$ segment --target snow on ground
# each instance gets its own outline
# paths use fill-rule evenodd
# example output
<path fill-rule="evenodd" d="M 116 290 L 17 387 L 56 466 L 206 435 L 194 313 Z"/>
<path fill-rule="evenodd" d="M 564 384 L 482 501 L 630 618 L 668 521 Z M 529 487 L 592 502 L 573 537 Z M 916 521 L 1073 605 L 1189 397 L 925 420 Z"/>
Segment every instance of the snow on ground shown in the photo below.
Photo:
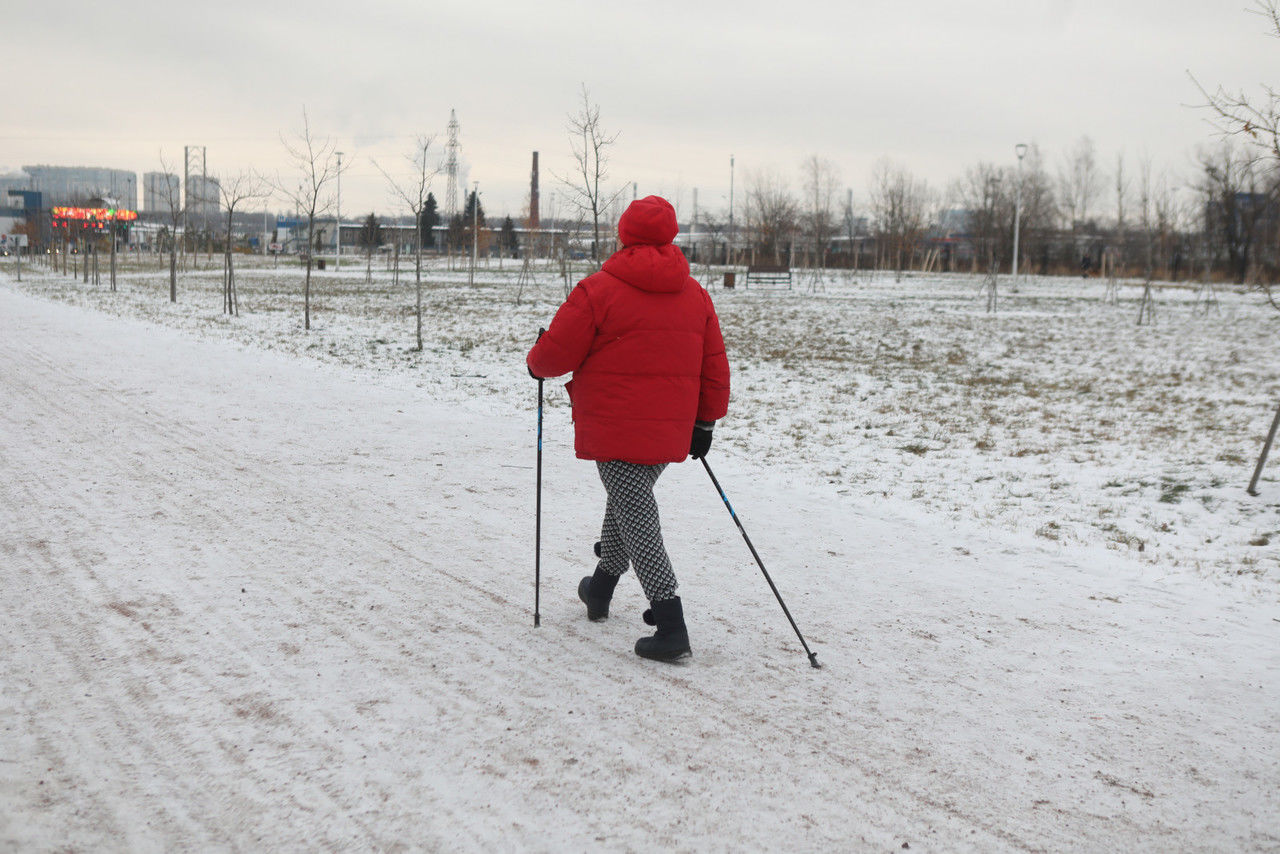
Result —
<path fill-rule="evenodd" d="M 733 408 L 716 441 L 772 467 L 823 478 L 849 493 L 911 502 L 939 516 L 1033 533 L 1051 545 L 1102 545 L 1143 560 L 1153 573 L 1190 574 L 1280 595 L 1280 458 L 1265 471 L 1259 498 L 1244 492 L 1280 397 L 1280 315 L 1254 294 L 1218 289 L 1216 306 L 1206 311 L 1194 288 L 1160 288 L 1155 325 L 1136 326 L 1141 286 L 1126 282 L 1117 305 L 1104 302 L 1105 284 L 1097 280 L 1039 279 L 1001 290 L 1000 311 L 988 315 L 975 277 L 856 278 L 831 273 L 821 283 L 798 281 L 795 290 L 714 290 L 735 373 Z M 22 287 L 34 293 L 261 347 L 305 354 L 331 363 L 386 373 L 391 381 L 426 387 L 441 401 L 485 399 L 500 412 L 529 411 L 528 376 L 512 369 L 565 293 L 551 270 L 520 290 L 516 265 L 479 271 L 475 288 L 464 271 L 428 268 L 423 353 L 414 350 L 413 287 L 403 273 L 398 287 L 383 268 L 366 285 L 364 263 L 314 275 L 313 329 L 302 334 L 301 275 L 295 264 L 248 269 L 241 274 L 242 315 L 232 321 L 220 313 L 221 260 L 199 259 L 204 269 L 183 274 L 178 305 L 167 302 L 167 272 L 154 261 L 124 276 L 116 293 L 42 270 L 28 271 Z M 549 406 L 568 406 L 553 382 Z M 694 270 L 714 285 L 718 270 Z"/>
<path fill-rule="evenodd" d="M 545 279 L 516 306 L 513 270 L 489 272 L 470 290 L 463 274 L 432 270 L 425 352 L 412 352 L 412 291 L 348 271 L 318 277 L 313 332 L 302 333 L 296 272 L 246 271 L 240 319 L 219 318 L 218 273 L 186 273 L 176 308 L 161 274 L 129 271 L 115 294 L 40 271 L 0 279 L 0 574 L 0 847 L 22 849 L 313 848 L 799 850 L 1280 850 L 1280 612 L 1276 592 L 1277 482 L 1269 475 L 1257 500 L 1242 494 L 1276 396 L 1276 322 L 1248 296 L 1220 294 L 1221 314 L 1197 315 L 1190 292 L 1164 291 L 1155 328 L 1133 328 L 1135 302 L 1106 307 L 1091 283 L 1030 282 L 987 317 L 970 279 L 835 281 L 817 293 L 715 292 L 735 370 L 734 413 L 720 426 L 711 461 L 824 669 L 813 671 L 700 466 L 672 466 L 658 486 L 669 546 L 680 578 L 696 657 L 677 668 L 636 660 L 630 646 L 642 632 L 638 584 L 624 580 L 610 621 L 588 624 L 573 589 L 587 571 L 602 495 L 590 466 L 572 459 L 567 406 L 548 383 L 541 629 L 532 628 L 533 388 L 517 358 L 563 294 Z"/>

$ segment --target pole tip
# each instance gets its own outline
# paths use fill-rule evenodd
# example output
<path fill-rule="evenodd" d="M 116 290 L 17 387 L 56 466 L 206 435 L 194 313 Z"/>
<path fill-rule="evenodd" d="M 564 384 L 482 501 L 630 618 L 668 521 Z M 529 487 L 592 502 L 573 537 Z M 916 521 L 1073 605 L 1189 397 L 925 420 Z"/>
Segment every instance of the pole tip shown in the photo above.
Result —
<path fill-rule="evenodd" d="M 817 660 L 816 653 L 810 652 L 808 657 L 811 665 L 814 669 L 821 669 L 821 664 Z"/>
<path fill-rule="evenodd" d="M 535 614 L 534 619 L 534 627 L 540 627 L 540 615 Z"/>

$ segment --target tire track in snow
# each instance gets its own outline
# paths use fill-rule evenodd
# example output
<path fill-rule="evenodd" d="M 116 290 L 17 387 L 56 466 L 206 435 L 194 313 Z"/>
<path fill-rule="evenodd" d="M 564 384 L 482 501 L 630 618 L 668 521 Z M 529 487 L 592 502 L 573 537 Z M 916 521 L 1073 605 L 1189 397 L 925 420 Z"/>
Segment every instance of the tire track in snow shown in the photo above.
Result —
<path fill-rule="evenodd" d="M 74 531 L 82 516 L 60 514 L 39 520 L 45 524 L 34 530 L 17 515 L 5 521 L 14 535 L 6 540 L 25 544 L 10 551 L 15 560 L 6 562 L 13 572 L 28 567 L 14 589 L 26 591 L 28 607 L 8 616 L 26 629 L 16 633 L 39 651 L 25 655 L 29 667 L 52 669 L 55 662 L 71 675 L 62 701 L 91 707 L 116 732 L 105 738 L 102 731 L 54 730 L 46 727 L 37 738 L 42 754 L 51 758 L 46 772 L 60 777 L 64 791 L 98 789 L 111 781 L 94 781 L 77 772 L 64 743 L 72 745 L 76 753 L 101 759 L 103 751 L 124 751 L 128 757 L 111 756 L 109 762 L 127 770 L 137 767 L 163 767 L 168 760 L 154 743 L 154 731 L 136 715 L 137 695 L 130 697 L 96 689 L 103 661 L 127 664 L 138 657 L 133 648 L 140 645 L 145 655 L 156 656 L 156 649 L 143 637 L 131 637 L 109 625 L 102 610 L 84 608 L 85 588 L 100 588 L 93 568 L 101 557 L 50 539 L 55 532 Z M 14 508 L 47 507 L 51 483 L 41 479 L 39 470 L 25 470 L 25 476 L 11 477 L 7 487 L 22 500 L 11 502 Z M 170 834 L 178 839 L 193 833 L 197 822 L 185 811 L 200 807 L 200 800 L 181 778 L 176 781 L 185 796 L 177 801 L 177 814 L 166 812 L 157 816 L 172 827 Z M 105 833 L 106 838 L 131 839 L 138 830 L 121 824 L 102 803 L 91 803 L 93 833 Z M 58 710 L 47 703 L 27 711 L 34 731 L 41 733 L 43 717 Z M 50 603 L 69 604 L 77 609 L 69 616 L 73 628 L 69 635 L 48 633 L 47 626 L 67 626 L 68 616 Z M 147 798 L 157 793 L 152 780 L 129 775 L 130 784 L 141 785 Z M 17 372 L 8 372 L 8 400 L 13 403 Z M 61 810 L 60 821 L 78 820 L 82 806 L 71 811 Z M 56 805 L 50 784 L 41 799 L 50 807 Z M 143 676 L 135 666 L 125 675 L 133 678 L 131 684 L 138 684 Z M 82 687 L 95 687 L 95 691 L 78 696 Z M 14 672 L 13 681 L 22 681 L 23 675 Z M 36 388 L 29 384 L 25 390 L 32 395 Z"/>
<path fill-rule="evenodd" d="M 223 610 L 219 614 L 218 632 L 212 634 L 209 643 L 215 656 L 247 665 L 264 684 L 269 684 L 269 680 L 263 679 L 264 670 L 246 651 L 253 646 L 252 634 L 243 621 L 237 619 L 234 611 Z M 168 435 L 186 433 L 191 443 L 179 448 L 167 459 L 167 464 L 189 472 L 204 461 L 193 445 L 197 445 L 205 438 L 198 431 L 184 430 L 180 422 L 169 420 L 164 431 Z M 328 633 L 358 651 L 371 645 L 354 637 L 347 622 L 331 618 L 322 624 Z M 214 537 L 220 533 L 219 522 L 227 517 L 222 513 L 194 510 L 189 516 L 197 529 Z M 302 597 L 295 593 L 278 609 L 283 613 L 307 613 L 307 604 Z M 110 600 L 113 592 L 100 588 L 100 600 L 116 605 L 118 610 L 129 612 L 140 603 L 121 603 L 117 600 Z M 141 431 L 154 430 L 156 423 L 135 415 L 128 427 Z M 341 813 L 343 804 L 334 800 L 322 811 L 328 814 Z M 112 414 L 127 421 L 132 411 L 126 404 Z M 184 599 L 191 599 L 189 590 L 171 590 L 166 596 L 176 595 Z M 333 731 L 338 731 L 341 723 L 331 715 L 325 720 Z M 223 469 L 230 460 L 225 457 L 213 460 L 214 467 Z M 177 485 L 161 482 L 158 498 Z M 61 404 L 60 408 L 64 415 L 72 415 L 74 404 Z M 271 702 L 261 702 L 257 707 L 259 711 L 270 711 Z M 366 838 L 373 838 L 366 828 L 361 828 Z M 112 473 L 106 471 L 101 477 L 113 479 Z M 115 474 L 126 479 L 127 473 L 122 471 Z M 367 658 L 376 661 L 380 658 L 375 655 Z M 66 522 L 66 518 L 57 520 L 58 524 Z M 249 537 L 258 532 L 249 530 Z M 78 515 L 73 508 L 71 517 Z M 174 459 L 185 455 L 188 459 Z M 310 520 L 298 519 L 302 524 Z M 319 614 L 323 620 L 329 615 Z M 277 479 L 276 487 L 283 483 Z M 91 403 L 86 398 L 81 403 Z M 173 686 L 163 686 L 171 691 Z M 62 389 L 70 387 L 63 383 Z"/>
<path fill-rule="evenodd" d="M 234 611 L 222 611 L 219 615 L 219 627 L 209 643 L 216 647 L 217 655 L 224 658 L 229 662 L 238 660 L 254 668 L 256 676 L 263 676 L 262 669 L 245 651 L 252 646 L 251 632 L 245 628 L 243 620 L 237 620 Z M 346 622 L 331 620 L 327 623 L 328 633 L 359 649 L 362 645 L 353 638 Z M 222 515 L 217 513 L 203 514 L 198 512 L 192 515 L 192 521 L 198 523 L 198 528 L 216 535 L 219 531 L 214 525 Z M 306 613 L 299 608 L 305 604 L 300 596 L 294 595 L 291 600 L 280 610 L 284 613 Z M 140 603 L 121 603 L 117 600 L 112 602 L 122 610 L 129 610 Z M 105 590 L 99 598 L 106 603 L 113 594 Z M 328 722 L 336 732 L 338 722 L 331 717 Z M 191 470 L 190 461 L 184 461 L 181 467 L 187 471 Z M 64 407 L 64 411 L 70 412 L 70 407 Z M 370 656 L 373 660 L 377 660 L 377 656 Z M 146 427 L 145 423 L 138 426 Z M 184 591 L 175 591 L 180 594 Z"/>
<path fill-rule="evenodd" d="M 128 396 L 110 393 L 109 387 L 97 387 L 76 396 L 50 393 L 47 385 L 66 393 L 80 382 L 75 371 L 61 369 L 53 360 L 43 359 L 41 367 L 47 373 L 32 384 L 28 394 L 39 394 L 35 385 L 46 386 L 43 392 L 45 399 L 56 398 L 65 423 L 74 423 L 76 413 L 100 407 L 104 399 L 116 403 L 100 422 L 113 424 L 126 435 L 163 434 L 172 440 L 163 465 L 190 474 L 197 471 L 206 477 L 217 471 L 233 471 L 247 462 L 243 455 L 210 442 L 209 436 L 184 424 L 180 419 L 167 418 L 150 409 L 144 414 Z M 252 518 L 240 522 L 248 528 L 228 529 L 228 515 L 219 509 L 201 510 L 200 502 L 186 502 L 170 512 L 175 515 L 188 516 L 191 525 L 214 541 L 236 534 L 241 539 L 251 539 L 261 531 L 254 530 Z M 318 612 L 293 588 L 286 588 L 290 592 L 273 603 L 276 610 L 285 613 L 307 613 L 311 623 L 321 622 L 325 629 L 356 649 L 370 649 L 370 644 L 351 638 L 349 624 Z M 209 638 L 210 652 L 230 660 L 245 659 L 252 631 L 223 611 L 218 631 Z M 453 599 L 467 604 L 463 615 L 480 624 L 494 623 L 496 618 L 523 610 L 507 596 L 491 592 L 488 607 L 475 607 L 467 596 Z M 656 680 L 664 688 L 642 691 L 637 703 L 662 703 L 664 693 L 674 687 L 686 692 L 694 689 L 688 678 L 662 675 Z M 471 711 L 492 701 L 492 694 L 479 692 L 463 677 L 449 681 L 454 696 L 471 700 Z M 555 643 L 559 648 L 554 658 L 561 659 L 580 649 L 580 644 L 599 642 L 570 627 Z M 288 489 L 297 487 L 261 460 L 253 460 L 258 476 L 266 471 L 268 484 L 285 495 L 287 503 L 296 504 Z M 722 699 L 702 692 L 703 699 L 722 710 L 717 719 L 702 724 L 713 729 L 731 731 L 738 718 L 737 710 L 726 714 Z M 376 531 L 383 543 L 398 550 L 420 566 L 432 566 L 426 556 L 398 545 L 396 536 L 384 530 Z M 143 503 L 162 503 L 180 484 L 161 478 L 156 489 L 145 491 Z M 99 476 L 105 481 L 120 479 L 127 483 L 133 464 L 126 459 L 114 473 L 104 470 Z M 450 578 L 461 591 L 475 587 L 468 578 L 434 567 L 433 574 Z M 506 654 L 502 644 L 481 641 L 477 631 L 472 636 L 487 654 L 496 658 Z M 318 522 L 304 508 L 294 512 L 292 523 L 305 527 Z M 544 666 L 529 667 L 544 681 L 553 681 L 557 668 Z M 620 777 L 637 774 L 645 759 L 635 756 Z M 190 589 L 170 588 L 166 594 L 172 599 L 193 599 Z M 610 675 L 618 690 L 636 690 L 624 675 Z M 612 658 L 630 668 L 636 666 L 628 654 L 611 650 Z M 355 554 L 367 551 L 367 541 L 353 542 L 348 536 L 345 541 Z M 391 591 L 406 597 L 420 595 L 419 588 L 392 587 Z M 64 525 L 84 511 L 83 505 L 64 514 L 57 522 Z M 762 726 L 770 723 L 765 716 L 756 715 L 756 723 Z M 561 747 L 577 752 L 579 746 L 569 742 Z M 496 738 L 487 746 L 492 751 L 501 747 Z M 336 730 L 339 722 L 331 716 L 326 722 Z M 156 687 L 172 692 L 176 685 L 162 684 Z M 38 362 L 34 352 L 27 357 L 28 365 Z M 103 589 L 99 594 L 104 599 L 114 592 Z M 464 484 L 453 482 L 450 486 L 463 489 Z M 406 576 L 391 573 L 392 581 Z M 367 518 L 369 513 L 354 514 L 358 518 Z M 277 586 L 272 594 L 286 593 Z M 795 736 L 784 727 L 782 733 Z"/>
<path fill-rule="evenodd" d="M 202 461 L 200 459 L 176 460 L 175 456 L 186 454 L 197 454 L 192 445 L 199 445 L 202 437 L 192 431 L 187 431 L 188 435 L 183 437 L 192 441 L 176 449 L 168 458 L 167 464 L 189 472 Z M 218 636 L 228 638 L 230 643 L 229 648 L 223 651 L 233 656 L 245 641 L 247 633 L 239 632 L 239 637 L 229 630 L 234 627 L 224 622 L 219 629 Z M 199 522 L 199 530 L 217 534 L 217 528 L 213 526 L 222 515 L 203 516 L 197 511 L 193 522 Z M 326 625 L 331 632 L 346 641 L 351 641 L 348 623 L 331 621 Z M 294 595 L 293 600 L 277 610 L 287 613 L 297 613 L 307 605 L 300 597 Z M 154 429 L 155 425 L 152 420 L 136 417 L 133 424 L 129 425 L 129 430 L 141 430 Z M 474 687 L 467 691 L 467 686 L 456 682 L 455 687 L 461 697 L 475 696 Z M 298 524 L 305 525 L 313 521 L 300 514 L 294 521 Z M 456 583 L 463 587 L 469 586 L 464 579 L 453 577 Z M 68 405 L 63 407 L 64 413 L 70 415 L 74 406 Z M 124 407 L 118 414 L 125 418 L 129 412 L 128 407 Z M 165 429 L 166 434 L 181 434 L 181 430 Z M 496 654 L 501 651 L 497 645 L 490 645 L 491 651 Z M 486 620 L 490 621 L 491 614 L 484 612 L 481 616 Z M 545 677 L 550 674 L 550 670 L 544 667 L 542 672 Z M 360 543 L 355 546 L 360 550 L 364 550 L 364 544 Z M 166 493 L 172 484 L 158 491 Z M 276 480 L 277 487 L 283 484 L 280 480 Z M 109 479 L 109 473 L 102 476 Z M 176 591 L 170 591 L 170 595 L 174 595 Z M 361 644 L 355 644 L 356 648 L 360 648 Z M 223 463 L 230 462 L 224 458 Z M 321 619 L 327 615 L 320 614 Z M 189 598 L 184 595 L 178 598 Z"/>

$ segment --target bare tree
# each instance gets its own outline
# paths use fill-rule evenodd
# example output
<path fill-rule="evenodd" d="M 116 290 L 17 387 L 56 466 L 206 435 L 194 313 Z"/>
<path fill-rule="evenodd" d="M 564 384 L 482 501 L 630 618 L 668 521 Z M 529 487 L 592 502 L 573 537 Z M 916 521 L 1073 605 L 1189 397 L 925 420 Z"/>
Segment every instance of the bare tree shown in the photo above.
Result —
<path fill-rule="evenodd" d="M 774 170 L 762 169 L 747 172 L 745 184 L 745 217 L 748 229 L 754 234 L 757 248 L 760 253 L 771 257 L 773 264 L 782 264 L 782 252 L 788 245 L 798 223 L 799 209 L 786 180 Z"/>
<path fill-rule="evenodd" d="M 1201 173 L 1197 187 L 1203 199 L 1207 218 L 1206 229 L 1212 239 L 1227 255 L 1231 273 L 1237 283 L 1245 283 L 1266 223 L 1274 220 L 1273 212 L 1276 204 L 1275 182 L 1270 164 L 1260 162 L 1239 147 L 1226 141 L 1215 149 L 1199 151 L 1197 158 Z M 1272 304 L 1277 305 L 1269 290 L 1266 295 Z"/>
<path fill-rule="evenodd" d="M 372 211 L 362 224 L 359 234 L 359 243 L 366 251 L 366 283 L 372 283 L 372 256 L 374 252 L 382 243 L 382 227 L 377 217 Z"/>
<path fill-rule="evenodd" d="M 1268 84 L 1262 84 L 1260 94 L 1251 96 L 1242 91 L 1230 91 L 1220 84 L 1211 94 L 1192 76 L 1193 80 L 1205 98 L 1204 106 L 1214 114 L 1212 124 L 1226 137 L 1244 137 L 1260 159 L 1267 161 L 1263 167 L 1269 174 L 1280 168 L 1280 91 Z M 1280 38 L 1280 2 L 1276 0 L 1257 0 L 1254 11 L 1265 19 L 1269 35 Z M 1280 310 L 1280 302 L 1270 282 L 1260 282 L 1259 286 L 1270 304 Z M 1273 192 L 1271 204 L 1275 205 L 1275 196 Z M 1210 178 L 1205 169 L 1205 178 Z M 1213 223 L 1206 223 L 1207 229 Z M 1228 248 L 1231 241 L 1227 238 Z"/>
<path fill-rule="evenodd" d="M 1152 161 L 1149 155 L 1144 154 L 1139 161 L 1138 194 L 1138 204 L 1139 220 L 1145 243 L 1144 277 L 1149 280 L 1154 274 L 1154 253 L 1155 231 L 1154 203 L 1157 177 L 1153 175 Z"/>
<path fill-rule="evenodd" d="M 804 193 L 803 228 L 812 248 L 814 264 L 825 268 L 828 248 L 840 225 L 836 211 L 836 199 L 839 188 L 839 170 L 832 161 L 814 154 L 805 158 L 802 164 Z"/>
<path fill-rule="evenodd" d="M 587 89 L 584 83 L 581 89 L 581 105 L 576 113 L 569 115 L 567 125 L 574 162 L 574 175 L 570 178 L 555 176 L 568 190 L 567 202 L 579 212 L 580 218 L 585 219 L 589 213 L 592 223 L 592 260 L 599 261 L 600 231 L 600 217 L 622 193 L 621 189 L 610 193 L 601 186 L 607 178 L 608 148 L 615 143 L 619 135 L 606 133 L 600 121 L 600 107 L 592 103 Z"/>
<path fill-rule="evenodd" d="M 728 218 L 727 211 L 722 213 L 708 210 L 703 210 L 700 216 L 700 226 L 704 240 L 711 248 L 709 252 L 704 253 L 704 277 L 710 274 L 709 267 L 721 253 L 723 247 L 723 257 L 727 263 Z"/>
<path fill-rule="evenodd" d="M 311 279 L 316 219 L 330 209 L 334 201 L 328 190 L 330 183 L 336 180 L 339 170 L 332 139 L 319 139 L 312 133 L 307 112 L 303 107 L 303 130 L 292 139 L 281 137 L 281 141 L 294 165 L 299 181 L 296 185 L 277 176 L 274 182 L 275 189 L 294 205 L 295 209 L 307 218 L 307 235 L 305 255 L 306 269 L 304 287 L 304 329 L 309 331 L 311 315 L 310 309 Z"/>
<path fill-rule="evenodd" d="M 1182 261 L 1178 251 L 1181 244 L 1179 230 L 1181 217 L 1177 197 L 1179 188 L 1172 183 L 1166 174 L 1158 184 L 1154 202 L 1160 262 L 1163 264 L 1166 277 L 1176 279 Z M 1260 209 L 1256 211 L 1259 225 L 1264 212 Z"/>
<path fill-rule="evenodd" d="M 1115 204 L 1115 223 L 1114 236 L 1109 253 L 1110 263 L 1114 266 L 1118 260 L 1123 265 L 1128 238 L 1127 230 L 1128 226 L 1127 215 L 1132 179 L 1126 169 L 1124 152 L 1119 152 L 1116 157 L 1116 163 L 1112 186 Z"/>
<path fill-rule="evenodd" d="M 980 162 L 967 170 L 965 176 L 954 190 L 962 208 L 968 212 L 968 229 L 975 243 L 975 264 L 981 261 L 984 268 L 1001 262 L 1011 251 L 1015 186 L 1009 171 L 989 162 Z"/>
<path fill-rule="evenodd" d="M 1047 170 L 1044 157 L 1037 144 L 1032 143 L 1024 160 L 1022 176 L 1022 210 L 1021 215 L 1022 251 L 1028 255 L 1038 250 L 1041 260 L 1041 273 L 1048 272 L 1049 239 L 1056 222 L 1056 201 L 1052 180 Z"/>
<path fill-rule="evenodd" d="M 1082 136 L 1066 156 L 1059 174 L 1059 196 L 1066 228 L 1078 228 L 1086 223 L 1101 186 L 1102 178 L 1097 162 L 1094 144 L 1088 136 Z"/>
<path fill-rule="evenodd" d="M 1113 187 L 1115 192 L 1116 208 L 1116 228 L 1122 239 L 1126 224 L 1126 210 L 1131 180 L 1130 176 L 1126 173 L 1124 153 L 1120 152 L 1117 156 Z"/>
<path fill-rule="evenodd" d="M 405 156 L 411 167 L 411 178 L 396 179 L 375 162 L 375 167 L 383 174 L 396 197 L 412 211 L 415 224 L 415 288 L 416 350 L 423 350 L 422 328 L 422 250 L 424 243 L 425 212 L 428 206 L 431 182 L 438 173 L 438 167 L 430 160 L 428 155 L 433 140 L 432 136 L 420 135 L 416 141 L 413 154 Z"/>
<path fill-rule="evenodd" d="M 265 199 L 269 194 L 269 188 L 264 180 L 251 170 L 241 170 L 234 176 L 220 181 L 217 183 L 222 207 L 226 210 L 226 218 L 223 293 L 223 312 L 238 316 L 238 297 L 235 286 L 233 252 L 233 223 L 235 211 L 240 205 L 253 199 Z"/>
<path fill-rule="evenodd" d="M 165 207 L 170 233 L 169 238 L 169 277 L 171 302 L 176 302 L 176 285 L 177 257 L 180 237 L 179 228 L 183 221 L 183 210 L 181 198 L 181 185 L 175 173 L 171 172 L 169 164 L 161 152 L 160 157 L 161 175 L 164 181 L 160 191 L 161 199 Z"/>
<path fill-rule="evenodd" d="M 877 239 L 885 251 L 893 255 L 896 275 L 900 279 L 905 262 L 910 258 L 923 234 L 931 195 L 927 183 L 922 179 L 916 179 L 909 171 L 887 159 L 879 160 L 873 168 L 870 185 L 870 207 L 876 223 Z"/>

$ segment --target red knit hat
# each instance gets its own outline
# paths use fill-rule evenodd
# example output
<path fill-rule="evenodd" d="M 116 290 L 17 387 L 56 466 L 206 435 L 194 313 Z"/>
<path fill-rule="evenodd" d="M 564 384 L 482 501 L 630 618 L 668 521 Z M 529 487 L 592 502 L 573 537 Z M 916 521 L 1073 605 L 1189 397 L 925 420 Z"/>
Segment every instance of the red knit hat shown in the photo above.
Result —
<path fill-rule="evenodd" d="M 675 211 L 671 204 L 661 197 L 651 195 L 631 203 L 619 219 L 618 226 L 618 234 L 623 246 L 646 245 L 662 246 L 670 243 L 679 232 Z"/>

